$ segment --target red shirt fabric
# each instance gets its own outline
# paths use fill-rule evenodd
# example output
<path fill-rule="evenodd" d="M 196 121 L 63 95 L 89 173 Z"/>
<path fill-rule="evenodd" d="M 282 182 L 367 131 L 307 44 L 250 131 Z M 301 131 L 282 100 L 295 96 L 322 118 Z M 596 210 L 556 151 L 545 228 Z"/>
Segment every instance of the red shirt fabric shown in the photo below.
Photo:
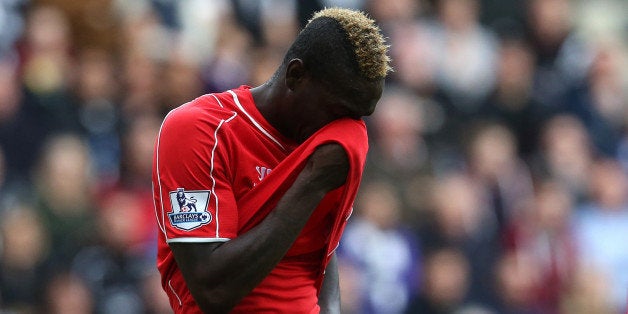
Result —
<path fill-rule="evenodd" d="M 351 167 L 349 178 L 344 186 L 329 193 L 319 205 L 287 254 L 263 281 L 233 309 L 232 313 L 271 312 L 315 313 L 319 311 L 317 294 L 323 278 L 323 271 L 338 242 L 347 219 L 361 178 L 367 147 L 366 127 L 361 120 L 341 119 L 323 128 L 300 146 L 284 137 L 267 122 L 256 108 L 248 86 L 221 93 L 204 95 L 171 111 L 164 120 L 155 145 L 153 180 L 156 217 L 159 227 L 157 266 L 162 276 L 162 284 L 176 313 L 201 313 L 189 291 L 168 244 L 175 242 L 199 243 L 228 241 L 247 231 L 258 223 L 275 207 L 277 202 L 293 182 L 316 146 L 330 142 L 337 142 L 344 146 L 349 156 Z"/>

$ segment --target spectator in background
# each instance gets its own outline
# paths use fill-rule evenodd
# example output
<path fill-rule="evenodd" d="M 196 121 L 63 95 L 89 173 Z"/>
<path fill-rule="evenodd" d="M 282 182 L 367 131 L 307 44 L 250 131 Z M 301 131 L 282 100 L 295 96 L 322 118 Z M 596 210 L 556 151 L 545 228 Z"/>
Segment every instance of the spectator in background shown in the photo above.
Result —
<path fill-rule="evenodd" d="M 26 201 L 0 213 L 0 308 L 21 313 L 37 312 L 41 303 L 44 283 L 47 281 L 50 251 L 57 249 L 51 243 L 49 234 L 45 228 L 42 218 Z"/>
<path fill-rule="evenodd" d="M 435 89 L 436 71 L 439 60 L 438 47 L 433 44 L 437 39 L 433 27 L 433 21 L 426 17 L 429 11 L 429 7 L 426 1 L 410 1 L 404 0 L 383 2 L 373 0 L 368 2 L 369 11 L 381 22 L 384 31 L 395 44 L 391 46 L 391 57 L 395 72 L 391 73 L 391 80 L 400 85 L 413 90 L 422 96 L 427 97 L 431 96 Z"/>
<path fill-rule="evenodd" d="M 250 35 L 241 26 L 237 24 L 233 16 L 227 14 L 222 17 L 221 23 L 222 27 L 217 39 L 215 52 L 207 65 L 203 70 L 203 79 L 205 83 L 205 90 L 211 92 L 226 90 L 227 89 L 249 80 L 248 63 L 249 62 L 247 53 L 252 43 Z"/>
<path fill-rule="evenodd" d="M 200 66 L 197 62 L 184 56 L 181 52 L 175 51 L 168 61 L 164 64 L 162 80 L 160 80 L 160 89 L 162 101 L 165 107 L 171 107 L 175 104 L 181 104 L 197 97 L 204 92 Z"/>
<path fill-rule="evenodd" d="M 74 274 L 67 272 L 61 272 L 53 275 L 46 286 L 45 293 L 45 297 L 43 309 L 48 313 L 53 314 L 87 314 L 94 313 L 94 298 L 83 280 Z"/>
<path fill-rule="evenodd" d="M 429 153 L 427 145 L 423 138 L 424 122 L 424 101 L 409 90 L 395 87 L 388 87 L 378 104 L 378 110 L 367 120 L 374 134 L 372 138 L 374 144 L 369 153 L 368 160 L 368 167 L 370 167 L 370 173 L 389 179 L 395 179 L 401 185 L 404 181 L 429 168 Z"/>
<path fill-rule="evenodd" d="M 372 14 L 382 26 L 384 30 L 393 24 L 399 23 L 403 24 L 417 18 L 425 5 L 424 1 L 402 0 L 394 0 L 386 2 L 383 2 L 375 0 L 365 0 L 364 3 L 366 10 Z"/>
<path fill-rule="evenodd" d="M 90 292 L 94 297 L 95 312 L 105 314 L 142 313 L 146 307 L 142 294 L 144 278 L 154 272 L 154 254 L 146 254 L 145 242 L 143 230 L 137 226 L 143 226 L 150 216 L 144 214 L 136 196 L 130 193 L 119 192 L 110 195 L 104 201 L 98 213 L 97 227 L 98 239 L 95 244 L 84 248 L 76 254 L 72 262 L 71 271 L 85 282 Z"/>
<path fill-rule="evenodd" d="M 94 223 L 93 203 L 94 183 L 91 170 L 92 164 L 87 145 L 79 136 L 71 134 L 65 134 L 52 137 L 47 142 L 39 163 L 35 178 L 35 193 L 32 197 L 36 202 L 37 210 L 42 217 L 51 242 L 53 262 L 63 265 L 84 245 L 88 244 L 92 239 Z"/>
<path fill-rule="evenodd" d="M 533 77 L 535 69 L 535 61 L 534 56 L 530 48 L 522 39 L 506 37 L 501 40 L 499 48 L 496 69 L 496 84 L 487 100 L 483 104 L 478 115 L 479 119 L 495 120 L 507 126 L 515 135 L 518 145 L 516 154 L 528 159 L 537 148 L 540 127 L 546 117 L 543 106 L 534 100 L 532 93 Z"/>
<path fill-rule="evenodd" d="M 17 58 L 8 57 L 0 58 L 0 122 L 4 125 L 9 123 L 16 118 L 21 106 L 22 95 L 20 89 L 20 84 L 18 74 L 17 72 L 18 62 Z"/>
<path fill-rule="evenodd" d="M 23 30 L 24 24 L 22 11 L 27 1 L 25 0 L 16 0 L 12 1 L 3 1 L 0 5 L 0 60 L 7 56 L 14 53 L 15 43 L 21 35 Z"/>
<path fill-rule="evenodd" d="M 589 169 L 594 158 L 595 153 L 593 149 L 589 135 L 581 122 L 571 115 L 558 115 L 547 121 L 542 127 L 538 151 L 532 162 L 532 166 L 538 177 L 550 177 L 555 179 L 562 185 L 566 187 L 578 203 L 586 197 L 587 181 L 589 178 Z"/>
<path fill-rule="evenodd" d="M 15 58 L 5 57 L 0 60 L 0 144 L 3 150 L 4 162 L 6 164 L 5 175 L 5 179 L 8 186 L 14 183 L 23 185 L 27 183 L 29 178 L 30 172 L 38 157 L 42 140 L 40 131 L 37 125 L 38 121 L 34 121 L 29 113 L 29 109 L 23 102 L 23 93 L 21 89 L 20 80 L 18 73 L 18 60 Z"/>
<path fill-rule="evenodd" d="M 125 188 L 136 189 L 142 192 L 148 190 L 152 195 L 151 188 L 151 183 L 145 180 L 151 177 L 152 173 L 152 154 L 154 142 L 160 127 L 160 121 L 156 116 L 144 115 L 132 121 L 127 125 L 124 131 L 122 144 L 123 146 L 123 152 L 121 164 L 123 176 L 119 183 Z"/>
<path fill-rule="evenodd" d="M 496 59 L 497 43 L 496 39 L 492 33 L 479 24 L 478 16 L 480 8 L 478 0 L 442 0 L 437 2 L 438 19 L 435 25 L 435 40 L 432 44 L 436 46 L 438 58 L 436 73 L 436 83 L 447 109 L 447 116 L 451 121 L 451 127 L 460 132 L 461 125 L 465 119 L 478 111 L 479 107 L 491 90 L 495 80 L 494 63 Z"/>
<path fill-rule="evenodd" d="M 609 301 L 609 296 L 612 295 L 611 288 L 605 275 L 596 269 L 585 267 L 580 267 L 575 275 L 573 279 L 573 284 L 564 291 L 564 296 L 561 308 L 561 313 L 580 314 L 598 313 L 601 314 L 612 314 L 623 313 L 612 306 Z"/>
<path fill-rule="evenodd" d="M 54 7 L 34 6 L 27 12 L 25 33 L 21 42 L 19 59 L 4 57 L 0 63 L 0 104 L 0 143 L 6 152 L 9 180 L 29 183 L 31 172 L 42 152 L 42 147 L 50 133 L 62 131 L 73 132 L 77 130 L 77 117 L 69 92 L 71 60 L 69 54 L 71 42 L 67 20 L 61 11 Z"/>
<path fill-rule="evenodd" d="M 120 152 L 119 136 L 118 131 L 121 123 L 117 96 L 119 85 L 115 78 L 115 65 L 110 55 L 106 51 L 97 49 L 88 49 L 81 52 L 77 63 L 77 78 L 75 94 L 77 99 L 79 123 L 82 131 L 85 135 L 94 164 L 94 171 L 99 180 L 99 184 L 109 184 L 118 180 L 119 176 Z"/>
<path fill-rule="evenodd" d="M 517 142 L 511 131 L 502 125 L 495 123 L 479 123 L 477 127 L 471 129 L 467 149 L 467 166 L 470 178 L 475 184 L 479 194 L 488 205 L 497 224 L 498 232 L 501 232 L 522 209 L 524 202 L 531 197 L 533 188 L 531 174 L 527 166 L 517 155 Z"/>
<path fill-rule="evenodd" d="M 120 109 L 123 122 L 131 121 L 137 117 L 145 114 L 154 115 L 160 114 L 162 110 L 159 97 L 159 91 L 158 79 L 161 75 L 158 64 L 150 58 L 138 52 L 128 52 L 123 58 L 124 67 L 123 73 L 125 84 L 125 91 L 121 101 Z"/>
<path fill-rule="evenodd" d="M 250 71 L 251 79 L 250 79 L 252 86 L 256 86 L 259 84 L 263 84 L 266 78 L 272 76 L 278 64 L 280 64 L 283 56 L 282 51 L 273 47 L 266 47 L 257 49 L 253 53 L 253 58 Z"/>
<path fill-rule="evenodd" d="M 597 44 L 594 57 L 585 80 L 570 90 L 568 111 L 580 119 L 591 136 L 592 143 L 598 152 L 606 156 L 611 157 L 616 155 L 622 133 L 628 126 L 628 93 L 626 88 L 628 81 L 628 77 L 622 76 L 623 66 L 628 60 L 616 44 L 601 41 Z"/>
<path fill-rule="evenodd" d="M 509 314 L 529 314 L 546 313 L 537 305 L 535 295 L 535 290 L 540 279 L 539 271 L 532 257 L 526 254 L 519 254 L 519 252 L 510 251 L 500 256 L 495 268 L 497 293 L 501 303 L 497 308 L 499 309 L 498 313 Z"/>
<path fill-rule="evenodd" d="M 574 207 L 572 196 L 565 187 L 556 182 L 546 181 L 538 184 L 534 199 L 530 198 L 526 211 L 519 214 L 510 224 L 504 235 L 504 245 L 505 253 L 500 264 L 499 280 L 501 288 L 502 310 L 506 312 L 516 312 L 525 309 L 529 312 L 539 311 L 543 313 L 560 313 L 561 300 L 563 292 L 571 285 L 578 266 L 578 256 L 571 222 L 572 212 Z"/>
<path fill-rule="evenodd" d="M 140 214 L 142 224 L 136 224 L 133 229 L 137 238 L 133 241 L 139 254 L 150 256 L 156 255 L 156 247 L 157 227 L 154 217 L 154 206 L 150 181 L 152 173 L 152 155 L 154 142 L 160 126 L 160 122 L 155 116 L 143 115 L 130 122 L 123 131 L 121 143 L 122 151 L 120 165 L 120 179 L 109 185 L 102 184 L 97 192 L 97 200 L 106 205 L 114 200 L 118 200 L 129 209 Z"/>
<path fill-rule="evenodd" d="M 212 1 L 194 0 L 192 1 L 170 1 L 179 8 L 177 8 L 178 13 L 177 22 L 180 26 L 178 30 L 177 40 L 179 44 L 179 53 L 183 54 L 183 58 L 195 63 L 203 65 L 212 58 L 215 52 L 218 37 L 221 32 L 222 24 L 225 15 L 231 14 L 229 5 L 233 4 L 235 11 L 237 4 L 232 1 L 220 0 Z M 121 7 L 120 10 L 125 12 L 125 7 Z M 258 3 L 248 2 L 252 5 L 256 5 Z"/>
<path fill-rule="evenodd" d="M 432 156 L 432 147 L 428 147 L 428 138 L 439 126 L 439 121 L 433 117 L 439 108 L 427 98 L 419 97 L 410 89 L 395 85 L 388 85 L 378 105 L 378 109 L 367 121 L 370 128 L 372 142 L 367 159 L 367 180 L 386 180 L 394 184 L 396 189 L 400 192 L 402 213 L 403 220 L 411 224 L 420 223 L 423 217 L 425 204 L 423 200 L 424 193 L 419 192 L 426 189 L 424 183 L 433 168 L 432 162 L 439 163 L 444 162 L 437 156 Z"/>
<path fill-rule="evenodd" d="M 551 111 L 560 112 L 568 106 L 566 102 L 567 92 L 584 79 L 591 62 L 591 54 L 588 45 L 576 35 L 572 21 L 573 11 L 571 0 L 529 0 L 527 7 L 527 21 L 528 39 L 532 46 L 535 54 L 536 66 L 533 89 L 534 98 Z"/>
<path fill-rule="evenodd" d="M 498 234 L 498 222 L 488 203 L 481 196 L 479 186 L 475 184 L 469 176 L 462 172 L 453 172 L 439 177 L 432 183 L 431 199 L 431 210 L 432 218 L 424 227 L 418 230 L 422 248 L 426 251 L 436 250 L 445 246 L 455 248 L 464 254 L 470 269 L 468 281 L 469 289 L 465 300 L 471 303 L 494 308 L 496 301 L 493 270 L 499 255 L 500 249 Z"/>
<path fill-rule="evenodd" d="M 67 17 L 59 8 L 52 6 L 35 6 L 29 11 L 24 39 L 22 57 L 23 82 L 26 92 L 25 102 L 29 105 L 28 119 L 34 119 L 38 122 L 32 132 L 43 138 L 52 132 L 76 132 L 79 128 L 76 107 L 73 103 L 71 92 L 71 82 L 73 61 L 71 57 L 72 42 L 71 31 Z"/>
<path fill-rule="evenodd" d="M 523 24 L 525 19 L 525 9 L 527 1 L 511 0 L 480 0 L 481 7 L 480 18 L 482 24 L 497 30 L 505 25 L 514 25 Z"/>
<path fill-rule="evenodd" d="M 123 78 L 124 87 L 122 91 L 120 109 L 123 122 L 131 121 L 142 115 L 164 115 L 170 108 L 161 102 L 160 80 L 162 76 L 161 65 L 172 53 L 172 48 L 176 46 L 171 35 L 160 23 L 156 15 L 150 11 L 142 11 L 136 15 L 132 14 L 124 20 L 123 34 L 126 41 L 125 49 L 121 54 L 122 67 L 121 71 Z"/>
<path fill-rule="evenodd" d="M 356 313 L 403 313 L 417 284 L 411 279 L 418 277 L 414 274 L 417 269 L 418 255 L 416 244 L 411 235 L 400 222 L 402 206 L 394 186 L 384 181 L 375 181 L 362 188 L 355 208 L 357 212 L 345 232 L 339 251 L 339 259 L 353 267 L 357 276 L 356 280 L 358 284 L 354 293 L 357 293 L 356 308 Z"/>
<path fill-rule="evenodd" d="M 36 7 L 42 6 L 58 9 L 65 17 L 68 34 L 72 39 L 72 48 L 78 50 L 95 48 L 104 50 L 114 54 L 119 52 L 120 42 L 122 38 L 119 27 L 121 24 L 116 13 L 113 9 L 114 4 L 118 2 L 122 2 L 125 0 L 89 1 L 58 0 L 28 0 Z"/>
<path fill-rule="evenodd" d="M 628 251 L 626 247 L 625 235 L 628 228 L 628 177 L 617 161 L 602 159 L 593 164 L 589 188 L 589 200 L 579 208 L 575 217 L 575 226 L 576 238 L 583 267 L 600 273 L 609 286 L 610 294 L 607 300 L 607 305 L 618 312 L 626 310 L 626 287 L 628 283 Z"/>
<path fill-rule="evenodd" d="M 468 293 L 471 269 L 467 259 L 463 253 L 456 248 L 448 247 L 442 247 L 426 253 L 423 271 L 422 289 L 420 293 L 414 297 L 406 312 L 407 313 L 429 313 L 434 314 L 457 313 L 463 310 L 468 305 L 465 305 L 465 299 Z"/>

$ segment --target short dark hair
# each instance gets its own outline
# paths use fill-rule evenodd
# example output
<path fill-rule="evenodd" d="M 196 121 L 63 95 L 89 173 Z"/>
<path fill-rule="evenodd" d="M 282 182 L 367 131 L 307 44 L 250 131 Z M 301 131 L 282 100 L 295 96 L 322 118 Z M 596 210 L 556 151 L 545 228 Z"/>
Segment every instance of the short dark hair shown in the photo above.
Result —
<path fill-rule="evenodd" d="M 369 18 L 362 12 L 338 8 L 330 8 L 315 13 L 304 29 L 299 34 L 286 54 L 283 62 L 284 66 L 291 60 L 299 57 L 313 77 L 322 81 L 335 83 L 346 77 L 360 78 L 370 81 L 376 81 L 384 78 L 391 69 L 389 64 L 390 60 L 387 54 L 388 49 L 380 30 L 373 20 Z"/>

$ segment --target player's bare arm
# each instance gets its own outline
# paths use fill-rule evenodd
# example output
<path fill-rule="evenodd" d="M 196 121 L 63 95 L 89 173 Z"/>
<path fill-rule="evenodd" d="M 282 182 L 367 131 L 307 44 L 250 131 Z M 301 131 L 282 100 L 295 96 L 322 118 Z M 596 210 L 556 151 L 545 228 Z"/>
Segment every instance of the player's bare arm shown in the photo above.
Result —
<path fill-rule="evenodd" d="M 325 275 L 319 296 L 318 304 L 320 308 L 320 313 L 329 314 L 339 314 L 341 309 L 340 304 L 340 297 L 339 278 L 336 254 L 334 253 L 327 266 L 325 271 Z"/>
<path fill-rule="evenodd" d="M 274 210 L 256 227 L 232 240 L 222 243 L 174 243 L 170 244 L 177 263 L 196 302 L 203 311 L 209 313 L 220 313 L 227 312 L 260 283 L 284 256 L 303 228 L 314 210 L 327 192 L 339 187 L 345 182 L 350 167 L 345 150 L 339 144 L 328 144 L 319 147 L 312 155 L 292 186 L 281 199 Z"/>

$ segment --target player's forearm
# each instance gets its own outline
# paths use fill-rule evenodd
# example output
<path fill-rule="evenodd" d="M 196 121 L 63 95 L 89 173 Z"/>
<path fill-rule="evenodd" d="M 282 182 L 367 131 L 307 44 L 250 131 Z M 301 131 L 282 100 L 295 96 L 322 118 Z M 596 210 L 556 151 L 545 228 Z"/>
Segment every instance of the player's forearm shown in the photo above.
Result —
<path fill-rule="evenodd" d="M 297 182 L 280 201 L 276 209 L 257 226 L 244 234 L 219 246 L 206 257 L 206 262 L 197 265 L 192 273 L 185 277 L 191 292 L 199 306 L 206 312 L 226 312 L 234 306 L 266 277 L 286 253 L 299 234 L 310 215 L 325 194 L 321 192 L 308 191 L 304 183 Z"/>
<path fill-rule="evenodd" d="M 234 306 L 266 277 L 286 253 L 299 234 L 313 210 L 323 197 L 313 193 L 306 195 L 299 195 L 302 193 L 296 193 L 292 195 L 288 195 L 286 203 L 294 198 L 299 198 L 297 202 L 291 204 L 297 213 L 292 213 L 288 216 L 283 216 L 278 212 L 288 212 L 288 210 L 282 211 L 287 204 L 281 204 L 277 207 L 278 211 L 273 212 L 259 225 L 237 238 L 227 242 L 216 248 L 208 258 L 206 264 L 197 268 L 194 273 L 186 277 L 190 290 L 201 308 L 208 312 L 215 313 L 229 310 Z"/>
<path fill-rule="evenodd" d="M 328 191 L 342 184 L 344 180 L 334 180 L 334 177 L 346 176 L 345 164 L 338 168 L 333 164 L 318 164 L 314 161 L 307 163 L 306 167 L 300 174 L 292 186 L 283 196 L 274 210 L 256 227 L 232 240 L 213 247 L 212 251 L 201 252 L 188 245 L 172 245 L 173 251 L 190 290 L 197 303 L 204 311 L 215 313 L 228 311 L 259 284 L 283 257 L 294 242 L 307 222 L 311 214 Z M 198 261 L 193 264 L 188 261 Z"/>
<path fill-rule="evenodd" d="M 321 312 L 319 313 L 330 314 L 339 314 L 341 309 L 340 304 L 340 297 L 339 278 L 336 254 L 334 254 L 326 268 L 324 280 L 319 295 L 318 305 L 320 306 Z"/>

